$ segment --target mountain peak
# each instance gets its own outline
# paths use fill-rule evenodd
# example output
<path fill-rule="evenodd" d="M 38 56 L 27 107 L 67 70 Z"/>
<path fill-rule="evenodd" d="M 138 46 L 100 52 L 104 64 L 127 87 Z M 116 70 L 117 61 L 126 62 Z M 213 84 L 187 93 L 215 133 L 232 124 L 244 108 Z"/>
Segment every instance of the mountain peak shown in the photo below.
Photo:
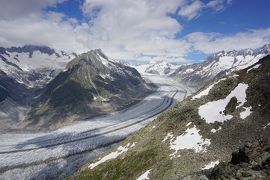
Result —
<path fill-rule="evenodd" d="M 73 60 L 68 63 L 66 69 L 68 69 L 74 66 L 81 65 L 86 65 L 90 64 L 93 66 L 98 67 L 96 68 L 101 68 L 101 66 L 105 66 L 105 67 L 110 69 L 115 66 L 115 62 L 116 64 L 117 62 L 109 58 L 105 55 L 101 49 L 94 49 L 80 55 Z"/>

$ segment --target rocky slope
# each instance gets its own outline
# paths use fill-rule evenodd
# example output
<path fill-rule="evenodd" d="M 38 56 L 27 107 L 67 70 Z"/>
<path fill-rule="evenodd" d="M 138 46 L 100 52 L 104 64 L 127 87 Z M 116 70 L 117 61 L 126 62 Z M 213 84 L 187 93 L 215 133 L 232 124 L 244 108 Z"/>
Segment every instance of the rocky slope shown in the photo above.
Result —
<path fill-rule="evenodd" d="M 68 63 L 64 72 L 62 72 L 58 75 L 43 89 L 41 94 L 36 99 L 28 118 L 29 122 L 27 125 L 42 127 L 54 126 L 80 119 L 89 118 L 98 115 L 118 110 L 131 104 L 138 100 L 143 96 L 150 91 L 138 72 L 133 68 L 121 64 L 108 58 L 101 50 L 92 50 L 79 56 Z"/>
<path fill-rule="evenodd" d="M 260 59 L 270 53 L 270 44 L 267 44 L 262 47 L 256 50 L 252 49 L 246 49 L 238 51 L 222 51 L 208 57 L 207 60 L 201 63 L 185 65 L 180 66 L 171 76 L 174 77 L 187 84 L 199 88 L 206 84 L 215 78 L 219 78 L 236 70 L 243 69 L 255 63 Z"/>
<path fill-rule="evenodd" d="M 209 179 L 246 179 L 270 179 L 270 146 L 269 141 L 260 142 L 253 144 L 248 144 L 242 147 L 237 151 L 232 153 L 232 157 L 230 163 L 221 163 L 213 169 L 204 172 Z"/>
<path fill-rule="evenodd" d="M 74 175 L 71 179 L 141 179 L 145 178 L 154 179 L 187 179 L 194 178 L 196 174 L 201 174 L 194 179 L 214 179 L 220 179 L 218 174 L 222 171 L 216 172 L 217 176 L 211 176 L 211 173 L 204 172 L 223 162 L 231 162 L 231 154 L 246 144 L 250 144 L 256 146 L 262 142 L 269 142 L 270 132 L 270 85 L 269 81 L 270 77 L 270 56 L 267 56 L 255 64 L 217 81 L 208 86 L 204 87 L 201 91 L 164 113 L 146 127 L 144 128 L 92 162 L 83 167 L 79 172 Z M 235 155 L 233 163 L 237 164 L 243 157 Z M 264 167 L 264 177 L 269 178 L 269 168 Z M 263 157 L 262 152 L 260 157 Z"/>

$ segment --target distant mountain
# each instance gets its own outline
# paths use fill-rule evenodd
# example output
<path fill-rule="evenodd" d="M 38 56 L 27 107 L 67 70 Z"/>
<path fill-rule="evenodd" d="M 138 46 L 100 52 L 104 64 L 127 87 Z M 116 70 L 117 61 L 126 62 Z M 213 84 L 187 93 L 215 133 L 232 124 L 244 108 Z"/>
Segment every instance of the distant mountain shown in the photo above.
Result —
<path fill-rule="evenodd" d="M 208 57 L 207 60 L 201 63 L 185 65 L 180 66 L 171 76 L 179 79 L 179 80 L 192 86 L 201 87 L 210 81 L 217 77 L 221 77 L 231 72 L 238 70 L 243 69 L 255 63 L 260 59 L 270 53 L 270 44 L 267 44 L 262 47 L 256 50 L 250 49 L 246 49 L 238 51 L 222 51 Z"/>
<path fill-rule="evenodd" d="M 59 51 L 45 46 L 39 46 L 27 45 L 22 47 L 16 47 L 6 48 L 0 47 L 0 69 L 4 72 L 10 77 L 20 83 L 24 84 L 30 88 L 40 87 L 45 85 L 61 71 L 70 60 L 77 56 L 75 53 L 69 54 L 63 51 Z"/>
<path fill-rule="evenodd" d="M 169 75 L 175 71 L 179 66 L 180 65 L 177 65 L 170 63 L 166 61 L 155 61 L 147 64 L 143 64 L 134 66 L 139 72 L 143 73 L 147 73 L 161 75 Z"/>
<path fill-rule="evenodd" d="M 216 81 L 203 88 L 197 93 L 178 104 L 173 108 L 164 113 L 145 127 L 135 134 L 114 147 L 84 167 L 74 175 L 73 179 L 189 179 L 193 180 L 202 179 L 269 179 L 270 171 L 269 167 L 270 127 L 270 57 L 269 54 L 254 64 Z"/>
<path fill-rule="evenodd" d="M 67 64 L 65 70 L 56 76 L 43 90 L 41 94 L 37 97 L 28 118 L 31 125 L 46 126 L 49 124 L 54 124 L 66 122 L 66 120 L 71 121 L 75 120 L 84 115 L 88 117 L 117 110 L 129 105 L 150 91 L 136 69 L 126 66 L 109 58 L 99 49 L 96 49 L 80 55 Z"/>

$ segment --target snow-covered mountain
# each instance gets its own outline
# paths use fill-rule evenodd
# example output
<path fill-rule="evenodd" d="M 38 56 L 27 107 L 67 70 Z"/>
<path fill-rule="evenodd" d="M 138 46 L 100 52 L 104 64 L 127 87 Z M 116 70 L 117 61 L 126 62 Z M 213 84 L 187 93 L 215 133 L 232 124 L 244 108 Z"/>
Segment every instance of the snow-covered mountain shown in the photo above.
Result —
<path fill-rule="evenodd" d="M 142 73 L 146 73 L 162 75 L 169 75 L 173 73 L 179 66 L 180 65 L 177 65 L 170 63 L 166 61 L 153 61 L 148 64 L 144 64 L 135 66 L 135 67 L 138 71 Z"/>
<path fill-rule="evenodd" d="M 122 64 L 107 57 L 99 48 L 79 55 L 62 67 L 56 63 L 61 62 L 65 62 L 65 60 L 51 63 L 63 70 L 54 77 L 54 78 L 43 87 L 36 89 L 28 88 L 30 95 L 22 96 L 23 100 L 27 99 L 27 104 L 22 104 L 30 110 L 27 112 L 18 111 L 23 118 L 20 118 L 22 124 L 17 126 L 32 128 L 55 128 L 64 125 L 69 122 L 104 114 L 123 108 L 135 102 L 140 98 L 151 91 L 151 89 L 145 82 L 137 71 L 133 68 Z M 3 103 L 14 97 L 6 95 L 0 99 Z M 8 114 L 6 118 L 7 121 L 13 118 Z M 0 105 L 0 119 L 5 119 L 1 115 L 1 103 Z M 37 66 L 42 67 L 39 63 Z M 10 111 L 5 110 L 5 113 Z M 56 56 L 53 54 L 49 56 Z"/>
<path fill-rule="evenodd" d="M 217 76 L 222 76 L 234 71 L 238 70 L 243 69 L 255 63 L 260 59 L 270 53 L 270 44 L 267 44 L 262 47 L 258 49 L 245 49 L 238 51 L 222 51 L 208 57 L 207 60 L 201 63 L 180 66 L 171 76 L 179 78 L 182 81 L 190 85 L 193 85 L 198 87 L 202 86 Z"/>
<path fill-rule="evenodd" d="M 34 46 L 24 46 L 22 47 L 0 48 L 0 127 L 5 129 L 29 127 L 32 128 L 45 127 L 43 128 L 55 127 L 63 125 L 67 122 L 78 120 L 83 116 L 89 117 L 114 111 L 122 108 L 135 102 L 140 98 L 151 91 L 151 87 L 147 85 L 138 72 L 133 68 L 125 65 L 109 58 L 99 49 L 89 51 L 80 55 L 73 54 L 68 54 L 63 51 L 58 51 L 48 47 Z"/>
<path fill-rule="evenodd" d="M 45 46 L 39 46 L 28 45 L 21 47 L 16 47 L 6 48 L 0 47 L 0 70 L 7 74 L 10 77 L 14 79 L 18 82 L 24 84 L 29 87 L 38 87 L 43 86 L 47 83 L 59 73 L 59 71 L 63 69 L 67 63 L 73 59 L 77 55 L 75 53 L 69 54 L 63 51 L 59 51 Z"/>

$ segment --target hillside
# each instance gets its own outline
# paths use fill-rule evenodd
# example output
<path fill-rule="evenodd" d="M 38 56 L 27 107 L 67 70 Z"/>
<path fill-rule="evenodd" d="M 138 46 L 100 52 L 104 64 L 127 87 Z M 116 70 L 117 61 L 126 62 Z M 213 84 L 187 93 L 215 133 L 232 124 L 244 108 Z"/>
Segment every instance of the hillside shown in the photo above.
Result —
<path fill-rule="evenodd" d="M 85 166 L 77 173 L 71 179 L 141 179 L 145 178 L 154 179 L 178 179 L 191 178 L 190 175 L 195 179 L 199 178 L 194 177 L 194 173 L 199 174 L 208 169 L 213 167 L 221 162 L 227 162 L 231 161 L 231 154 L 246 144 L 252 144 L 253 146 L 262 142 L 269 142 L 270 132 L 270 90 L 270 56 L 266 56 L 253 65 L 224 78 L 209 85 L 200 90 L 196 95 L 188 98 L 173 108 L 164 113 L 151 123 L 140 131 Z M 268 167 L 261 178 L 269 178 L 270 174 Z M 219 179 L 213 177 L 209 179 Z"/>
<path fill-rule="evenodd" d="M 217 53 L 210 56 L 204 61 L 202 63 L 190 64 L 181 66 L 172 73 L 171 76 L 176 78 L 182 82 L 195 87 L 199 88 L 205 85 L 209 82 L 216 78 L 217 79 L 234 71 L 243 69 L 255 63 L 260 59 L 270 53 L 270 44 L 267 44 L 262 47 L 258 49 L 245 49 L 237 51 L 236 50 L 232 51 L 222 51 Z"/>
<path fill-rule="evenodd" d="M 121 64 L 108 58 L 99 48 L 80 55 L 68 63 L 64 71 L 58 75 L 43 89 L 41 94 L 37 97 L 28 117 L 27 126 L 36 126 L 40 127 L 57 126 L 63 123 L 71 122 L 75 120 L 88 118 L 118 110 L 128 106 L 137 101 L 151 91 L 150 89 L 137 71 L 133 68 Z"/>

